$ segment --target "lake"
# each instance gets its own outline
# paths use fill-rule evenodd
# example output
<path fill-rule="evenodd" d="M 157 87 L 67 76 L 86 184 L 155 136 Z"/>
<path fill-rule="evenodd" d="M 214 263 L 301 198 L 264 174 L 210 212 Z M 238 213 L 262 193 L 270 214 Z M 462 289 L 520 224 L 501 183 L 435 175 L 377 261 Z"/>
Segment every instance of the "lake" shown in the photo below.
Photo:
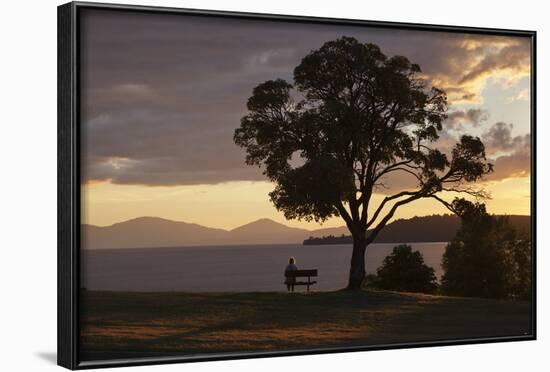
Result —
<path fill-rule="evenodd" d="M 276 245 L 218 246 L 92 250 L 83 250 L 81 256 L 81 286 L 91 290 L 130 291 L 175 291 L 198 292 L 280 291 L 285 290 L 283 272 L 290 256 L 295 256 L 299 269 L 317 268 L 319 272 L 318 283 L 312 287 L 317 290 L 333 290 L 346 287 L 352 246 L 348 244 L 338 245 L 317 245 L 285 244 Z M 413 249 L 421 252 L 427 265 L 433 267 L 438 278 L 442 276 L 441 261 L 446 242 L 435 243 L 412 243 Z M 372 244 L 367 248 L 366 261 L 366 271 L 373 274 L 396 244 Z"/>

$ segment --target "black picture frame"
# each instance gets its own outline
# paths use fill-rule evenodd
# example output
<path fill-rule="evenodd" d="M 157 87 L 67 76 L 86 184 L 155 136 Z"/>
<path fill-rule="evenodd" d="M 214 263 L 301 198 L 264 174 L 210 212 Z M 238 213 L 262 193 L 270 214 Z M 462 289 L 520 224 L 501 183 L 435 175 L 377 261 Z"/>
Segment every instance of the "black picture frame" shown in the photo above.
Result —
<path fill-rule="evenodd" d="M 530 31 L 404 23 L 265 14 L 243 13 L 219 11 L 79 2 L 71 2 L 58 7 L 58 195 L 58 328 L 57 341 L 58 364 L 69 369 L 78 369 L 221 360 L 314 354 L 451 345 L 476 344 L 494 342 L 523 341 L 536 339 L 536 198 L 536 31 Z M 532 333 L 518 336 L 462 339 L 406 344 L 408 343 L 353 347 L 342 347 L 247 353 L 243 352 L 196 356 L 152 357 L 83 362 L 79 358 L 79 272 L 80 256 L 79 252 L 80 230 L 80 123 L 79 102 L 80 93 L 79 58 L 79 18 L 81 11 L 87 9 L 105 9 L 122 12 L 127 11 L 163 14 L 176 14 L 262 20 L 273 22 L 294 22 L 387 28 L 392 29 L 433 31 L 529 37 L 531 41 L 531 217 L 532 255 L 532 300 L 531 305 Z"/>

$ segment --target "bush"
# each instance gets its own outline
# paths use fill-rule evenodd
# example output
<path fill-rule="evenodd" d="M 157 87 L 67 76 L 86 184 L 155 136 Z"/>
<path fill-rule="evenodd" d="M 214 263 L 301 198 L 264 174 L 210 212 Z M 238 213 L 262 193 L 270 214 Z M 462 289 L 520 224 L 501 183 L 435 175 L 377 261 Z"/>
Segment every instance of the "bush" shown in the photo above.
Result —
<path fill-rule="evenodd" d="M 399 291 L 432 293 L 437 290 L 437 281 L 435 276 L 434 269 L 425 264 L 422 254 L 417 251 L 412 251 L 412 246 L 404 244 L 394 247 L 392 253 L 384 259 L 383 263 L 377 270 L 377 275 L 375 279 L 371 281 L 372 285 L 380 289 Z"/>
<path fill-rule="evenodd" d="M 531 287 L 531 247 L 529 237 L 517 232 L 511 226 L 506 217 L 495 217 L 487 214 L 483 205 L 479 204 L 472 206 L 470 211 L 462 216 L 462 225 L 454 239 L 447 245 L 442 264 L 444 271 L 441 288 L 445 294 L 463 296 L 497 298 L 513 297 L 526 299 L 530 297 Z"/>

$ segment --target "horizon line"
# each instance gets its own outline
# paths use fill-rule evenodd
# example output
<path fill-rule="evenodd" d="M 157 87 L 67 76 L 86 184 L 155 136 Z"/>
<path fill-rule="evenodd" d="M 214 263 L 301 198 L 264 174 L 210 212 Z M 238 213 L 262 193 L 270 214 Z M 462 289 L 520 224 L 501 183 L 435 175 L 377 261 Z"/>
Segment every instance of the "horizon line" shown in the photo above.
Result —
<path fill-rule="evenodd" d="M 312 232 L 323 229 L 330 229 L 347 228 L 345 224 L 335 227 L 320 227 L 316 229 L 311 229 L 289 226 L 283 223 L 278 222 L 270 218 L 265 217 L 256 219 L 233 228 L 229 229 L 204 225 L 198 223 L 179 220 L 175 220 L 156 216 L 140 216 L 106 225 L 97 225 L 89 223 L 82 223 L 79 225 L 84 226 L 84 225 L 101 228 L 106 227 L 111 227 L 115 225 L 140 219 L 155 219 L 178 223 L 183 223 L 192 225 L 196 225 L 207 228 L 221 230 L 229 232 L 247 225 L 264 220 L 265 220 L 293 229 L 302 230 Z M 415 216 L 408 218 L 396 218 L 390 222 L 392 223 L 399 220 L 410 220 L 414 218 L 437 216 L 456 216 L 455 214 L 449 213 L 442 214 L 431 214 Z M 514 216 L 533 217 L 529 214 L 500 214 L 490 213 L 490 215 L 497 216 Z"/>

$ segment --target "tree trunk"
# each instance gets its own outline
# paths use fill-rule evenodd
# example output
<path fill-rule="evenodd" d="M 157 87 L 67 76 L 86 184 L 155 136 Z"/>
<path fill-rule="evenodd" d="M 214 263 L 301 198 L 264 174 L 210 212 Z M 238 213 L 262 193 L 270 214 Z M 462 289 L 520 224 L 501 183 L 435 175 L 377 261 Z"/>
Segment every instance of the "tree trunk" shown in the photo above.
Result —
<path fill-rule="evenodd" d="M 362 232 L 353 234 L 353 248 L 351 260 L 351 265 L 350 269 L 349 280 L 347 289 L 354 290 L 360 289 L 363 283 L 365 276 L 365 263 L 366 239 L 365 232 Z"/>

